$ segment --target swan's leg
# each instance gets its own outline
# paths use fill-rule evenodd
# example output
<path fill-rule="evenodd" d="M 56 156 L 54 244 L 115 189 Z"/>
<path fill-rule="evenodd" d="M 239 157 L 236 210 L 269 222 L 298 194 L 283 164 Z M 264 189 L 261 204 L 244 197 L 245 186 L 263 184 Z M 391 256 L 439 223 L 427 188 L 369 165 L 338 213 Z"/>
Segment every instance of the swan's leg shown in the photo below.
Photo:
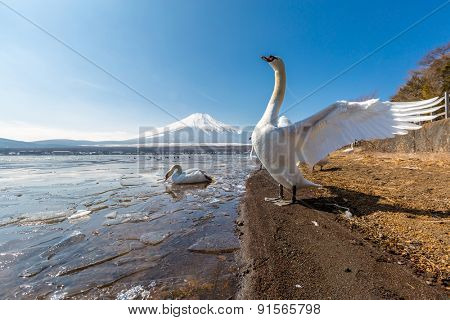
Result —
<path fill-rule="evenodd" d="M 292 198 L 291 203 L 296 203 L 297 201 L 296 197 L 296 193 L 297 189 L 295 185 L 292 187 Z"/>
<path fill-rule="evenodd" d="M 262 170 L 263 169 L 263 165 L 261 163 L 260 166 L 259 170 Z"/>
<path fill-rule="evenodd" d="M 284 194 L 284 190 L 282 185 L 280 183 L 279 186 L 279 193 L 278 197 L 272 198 L 265 197 L 265 201 L 274 203 L 275 204 L 279 205 L 279 203 L 287 202 L 283 200 Z"/>
<path fill-rule="evenodd" d="M 320 167 L 320 171 L 323 171 L 323 166 L 321 165 Z"/>

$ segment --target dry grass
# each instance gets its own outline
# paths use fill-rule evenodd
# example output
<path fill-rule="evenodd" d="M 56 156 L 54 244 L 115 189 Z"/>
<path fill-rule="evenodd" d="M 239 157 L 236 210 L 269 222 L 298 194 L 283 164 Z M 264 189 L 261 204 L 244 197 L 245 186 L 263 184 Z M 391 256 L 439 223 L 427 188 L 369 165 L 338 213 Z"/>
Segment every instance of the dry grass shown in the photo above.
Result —
<path fill-rule="evenodd" d="M 323 184 L 324 188 L 314 190 L 314 195 L 310 200 L 313 205 L 325 206 L 333 204 L 349 208 L 354 217 L 342 220 L 363 232 L 368 238 L 388 251 L 399 255 L 398 263 L 411 263 L 418 273 L 422 273 L 430 285 L 441 284 L 449 288 L 450 265 L 449 260 L 450 236 L 450 157 L 449 153 L 433 154 L 403 154 L 371 153 L 356 151 L 348 154 L 340 152 L 331 155 L 329 164 L 324 167 L 324 171 L 311 172 L 302 168 L 306 176 L 313 181 Z M 331 205 L 328 209 L 337 208 Z"/>

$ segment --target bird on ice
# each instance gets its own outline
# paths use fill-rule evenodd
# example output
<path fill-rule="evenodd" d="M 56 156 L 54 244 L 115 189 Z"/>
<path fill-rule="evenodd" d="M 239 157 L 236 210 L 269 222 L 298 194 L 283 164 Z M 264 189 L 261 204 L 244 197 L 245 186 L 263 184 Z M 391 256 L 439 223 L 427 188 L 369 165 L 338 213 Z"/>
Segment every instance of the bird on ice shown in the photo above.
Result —
<path fill-rule="evenodd" d="M 177 184 L 188 184 L 207 183 L 212 182 L 213 179 L 209 176 L 202 170 L 195 168 L 188 169 L 183 171 L 181 165 L 175 165 L 165 174 L 165 178 L 166 182 L 171 176 L 172 183 Z"/>

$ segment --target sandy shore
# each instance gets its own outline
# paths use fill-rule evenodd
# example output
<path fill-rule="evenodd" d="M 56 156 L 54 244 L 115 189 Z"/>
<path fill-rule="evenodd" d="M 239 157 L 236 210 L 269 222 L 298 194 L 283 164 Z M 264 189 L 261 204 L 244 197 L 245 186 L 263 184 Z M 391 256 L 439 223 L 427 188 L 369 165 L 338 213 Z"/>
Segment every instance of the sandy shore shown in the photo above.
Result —
<path fill-rule="evenodd" d="M 350 155 L 337 154 L 332 156 L 327 171 L 308 173 L 310 179 L 323 184 L 324 188 L 301 191 L 302 204 L 279 207 L 264 201 L 264 197 L 276 196 L 278 187 L 265 170 L 255 172 L 246 182 L 247 193 L 241 203 L 238 224 L 242 246 L 242 288 L 237 298 L 255 299 L 448 299 L 446 287 L 448 283 L 448 202 L 443 201 L 448 195 L 444 184 L 448 177 L 448 160 L 398 156 L 355 153 Z M 345 218 L 342 210 L 332 204 L 348 207 L 352 218 Z M 433 237 L 431 245 L 426 239 Z"/>

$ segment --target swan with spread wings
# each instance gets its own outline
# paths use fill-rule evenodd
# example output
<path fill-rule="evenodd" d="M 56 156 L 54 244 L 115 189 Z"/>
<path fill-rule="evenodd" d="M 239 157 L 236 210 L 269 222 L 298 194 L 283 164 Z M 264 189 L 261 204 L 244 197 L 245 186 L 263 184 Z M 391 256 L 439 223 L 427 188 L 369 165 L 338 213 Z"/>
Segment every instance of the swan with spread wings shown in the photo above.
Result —
<path fill-rule="evenodd" d="M 285 66 L 281 58 L 272 55 L 261 58 L 270 64 L 275 74 L 275 83 L 273 92 L 265 111 L 252 134 L 252 146 L 261 163 L 278 183 L 280 188 L 280 195 L 278 199 L 283 198 L 283 187 L 292 190 L 292 203 L 296 203 L 296 191 L 300 188 L 318 185 L 304 178 L 297 165 L 299 161 L 312 166 L 332 152 L 357 140 L 366 140 L 390 138 L 396 135 L 406 134 L 408 130 L 415 130 L 421 128 L 415 122 L 431 120 L 440 115 L 426 115 L 440 108 L 435 106 L 444 99 L 435 98 L 423 101 L 409 102 L 383 102 L 378 99 L 372 99 L 360 102 L 338 101 L 308 118 L 298 122 L 282 126 L 278 125 L 279 111 L 284 98 L 286 85 L 286 77 Z"/>

